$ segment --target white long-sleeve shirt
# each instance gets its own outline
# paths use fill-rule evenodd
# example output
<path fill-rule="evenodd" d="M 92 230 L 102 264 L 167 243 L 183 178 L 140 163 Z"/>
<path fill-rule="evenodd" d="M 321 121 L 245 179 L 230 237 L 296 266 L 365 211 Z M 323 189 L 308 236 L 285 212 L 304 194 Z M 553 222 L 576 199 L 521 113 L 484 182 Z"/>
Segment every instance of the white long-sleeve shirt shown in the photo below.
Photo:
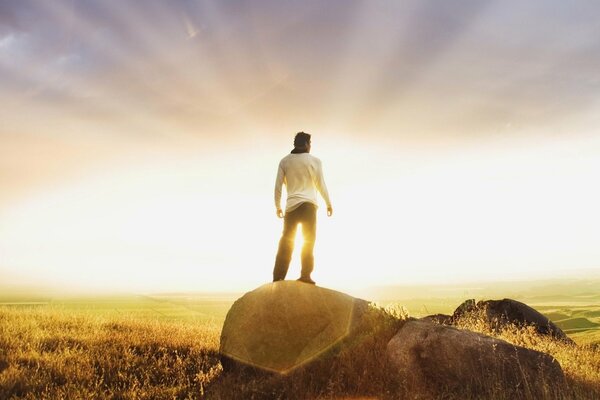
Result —
<path fill-rule="evenodd" d="M 283 158 L 279 164 L 275 186 L 275 205 L 277 209 L 281 209 L 282 186 L 285 182 L 287 191 L 286 212 L 291 211 L 304 202 L 310 202 L 318 206 L 317 199 L 317 190 L 326 202 L 327 207 L 331 207 L 331 204 L 327 188 L 323 176 L 322 165 L 321 160 L 309 153 L 300 153 L 296 154 L 292 153 Z"/>

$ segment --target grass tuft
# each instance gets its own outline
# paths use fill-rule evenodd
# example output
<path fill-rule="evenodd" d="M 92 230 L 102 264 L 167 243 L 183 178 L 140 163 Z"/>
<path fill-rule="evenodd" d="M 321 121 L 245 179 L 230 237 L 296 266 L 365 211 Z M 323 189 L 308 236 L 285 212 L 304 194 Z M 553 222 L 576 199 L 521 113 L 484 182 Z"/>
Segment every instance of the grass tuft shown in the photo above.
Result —
<path fill-rule="evenodd" d="M 483 314 L 470 313 L 456 322 L 457 327 L 481 333 L 504 340 L 512 344 L 546 353 L 554 357 L 560 364 L 568 382 L 559 395 L 566 399 L 591 399 L 600 398 L 600 345 L 594 344 L 575 345 L 563 342 L 538 333 L 533 326 L 518 326 L 514 324 L 506 324 L 500 329 L 489 324 Z"/>

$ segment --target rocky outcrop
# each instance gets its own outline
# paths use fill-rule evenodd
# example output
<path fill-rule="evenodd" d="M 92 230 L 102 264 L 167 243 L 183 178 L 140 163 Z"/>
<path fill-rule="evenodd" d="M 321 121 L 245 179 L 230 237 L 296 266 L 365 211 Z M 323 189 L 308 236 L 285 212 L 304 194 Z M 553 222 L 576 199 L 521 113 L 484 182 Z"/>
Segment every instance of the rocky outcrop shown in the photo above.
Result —
<path fill-rule="evenodd" d="M 280 281 L 264 285 L 246 294 L 235 302 L 228 313 L 221 333 L 220 346 L 224 366 L 230 366 L 238 363 L 273 372 L 286 373 L 312 360 L 352 334 L 360 325 L 362 319 L 369 310 L 369 303 L 340 292 L 295 281 Z"/>
<path fill-rule="evenodd" d="M 476 398 L 489 398 L 495 394 L 502 394 L 504 398 L 551 398 L 555 385 L 564 382 L 564 376 L 560 366 L 554 358 L 546 354 L 510 344 L 504 341 L 473 332 L 424 321 L 410 321 L 404 325 L 388 344 L 387 349 L 388 358 L 392 366 L 397 369 L 400 379 L 406 383 L 416 398 L 440 398 L 454 392 L 464 392 L 466 387 Z"/>
<path fill-rule="evenodd" d="M 455 322 L 462 318 L 472 316 L 476 318 L 484 318 L 486 323 L 490 325 L 493 329 L 500 330 L 508 324 L 513 324 L 519 326 L 532 326 L 539 335 L 550 336 L 555 339 L 571 344 L 575 343 L 564 332 L 549 319 L 531 307 L 521 302 L 512 299 L 492 300 L 484 300 L 476 303 L 472 299 L 464 302 L 456 309 L 452 317 L 452 321 Z"/>
<path fill-rule="evenodd" d="M 365 301 L 340 292 L 295 281 L 281 281 L 264 285 L 246 294 L 236 301 L 228 312 L 221 335 L 220 350 L 223 368 L 228 372 L 241 372 L 223 374 L 224 379 L 248 376 L 278 384 L 278 398 L 291 398 L 300 389 L 295 385 L 308 379 L 320 394 L 332 381 L 339 382 L 349 379 L 340 387 L 351 388 L 351 393 L 361 393 L 366 382 L 377 381 L 382 392 L 394 394 L 402 398 L 496 398 L 527 399 L 560 398 L 559 388 L 566 382 L 560 364 L 550 355 L 515 345 L 502 340 L 453 326 L 460 325 L 463 318 L 483 318 L 492 328 L 500 330 L 511 323 L 517 326 L 534 326 L 538 332 L 565 341 L 571 340 L 548 319 L 527 305 L 510 299 L 481 301 L 467 300 L 452 315 L 436 314 L 418 320 L 387 312 Z M 256 389 L 249 388 L 244 397 Z"/>

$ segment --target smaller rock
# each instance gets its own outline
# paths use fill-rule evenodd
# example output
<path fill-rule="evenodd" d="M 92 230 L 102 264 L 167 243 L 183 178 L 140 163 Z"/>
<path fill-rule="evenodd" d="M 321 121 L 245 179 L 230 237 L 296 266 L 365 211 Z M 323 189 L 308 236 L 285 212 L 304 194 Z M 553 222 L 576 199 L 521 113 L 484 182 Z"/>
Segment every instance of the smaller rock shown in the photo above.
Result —
<path fill-rule="evenodd" d="M 484 319 L 494 330 L 500 330 L 510 323 L 519 326 L 533 326 L 535 330 L 538 334 L 551 337 L 569 344 L 576 344 L 565 333 L 548 318 L 533 308 L 521 302 L 510 299 L 478 301 L 475 305 L 475 301 L 472 299 L 464 302 L 456 309 L 452 317 L 453 322 L 470 314 L 477 314 L 476 316 Z"/>
<path fill-rule="evenodd" d="M 410 391 L 417 397 L 440 398 L 449 393 L 467 393 L 477 398 L 489 398 L 501 394 L 503 398 L 552 398 L 556 385 L 564 382 L 564 375 L 558 362 L 549 355 L 536 351 L 513 345 L 507 342 L 477 333 L 419 320 L 407 322 L 387 345 L 387 353 L 391 365 L 397 369 L 400 380 L 407 383 Z"/>

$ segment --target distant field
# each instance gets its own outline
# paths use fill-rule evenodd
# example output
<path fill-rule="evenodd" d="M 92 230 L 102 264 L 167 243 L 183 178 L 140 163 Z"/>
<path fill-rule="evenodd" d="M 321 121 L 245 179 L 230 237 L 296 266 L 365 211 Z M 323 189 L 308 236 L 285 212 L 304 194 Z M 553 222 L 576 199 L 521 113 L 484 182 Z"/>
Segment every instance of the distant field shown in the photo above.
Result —
<path fill-rule="evenodd" d="M 562 329 L 566 333 L 578 343 L 582 344 L 587 343 L 600 343 L 600 305 L 596 304 L 588 304 L 590 305 L 576 306 L 569 305 L 557 306 L 538 306 L 532 305 L 538 310 L 546 315 Z"/>
<path fill-rule="evenodd" d="M 483 286 L 466 288 L 459 286 L 428 287 L 424 289 L 417 287 L 392 287 L 384 288 L 370 297 L 364 296 L 367 300 L 373 300 L 382 305 L 395 304 L 404 306 L 410 315 L 416 318 L 438 313 L 450 314 L 466 299 L 496 299 L 508 297 L 528 304 L 547 316 L 578 343 L 600 343 L 600 282 L 594 281 L 557 283 L 534 285 L 521 283 L 506 285 L 499 284 L 489 288 Z M 145 295 L 91 296 L 32 295 L 31 293 L 0 293 L 0 306 L 12 308 L 34 308 L 110 317 L 122 317 L 134 319 L 181 322 L 188 324 L 222 324 L 231 305 L 241 294 L 229 293 L 218 294 L 212 293 L 176 293 Z"/>
<path fill-rule="evenodd" d="M 190 326 L 208 324 L 221 326 L 234 299 L 215 299 L 191 297 L 157 298 L 146 296 L 133 296 L 116 298 L 92 298 L 61 300 L 55 300 L 48 302 L 12 302 L 0 303 L 0 308 L 56 312 L 67 314 L 126 319 L 127 320 L 177 322 Z M 576 306 L 538 306 L 528 303 L 547 316 L 579 344 L 600 343 L 600 305 Z M 409 312 L 409 316 L 418 317 L 439 313 L 451 314 L 462 301 L 446 302 L 432 298 L 431 300 L 405 300 L 381 302 L 382 305 L 393 303 L 404 306 Z"/>
<path fill-rule="evenodd" d="M 45 309 L 50 310 L 108 317 L 124 317 L 134 319 L 166 321 L 180 321 L 188 323 L 219 323 L 223 321 L 227 312 L 235 298 L 217 295 L 193 294 L 171 294 L 169 295 L 136 295 L 80 297 L 59 297 L 31 300 L 20 297 L 16 298 L 5 298 L 0 302 L 0 306 L 16 309 L 20 308 L 25 309 L 35 308 L 41 311 Z"/>

